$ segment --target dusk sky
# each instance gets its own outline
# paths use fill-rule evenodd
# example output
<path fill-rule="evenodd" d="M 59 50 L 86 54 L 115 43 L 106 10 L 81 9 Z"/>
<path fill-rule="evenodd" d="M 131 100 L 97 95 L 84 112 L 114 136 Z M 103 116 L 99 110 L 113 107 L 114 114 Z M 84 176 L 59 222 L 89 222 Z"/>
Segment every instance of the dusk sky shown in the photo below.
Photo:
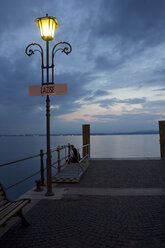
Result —
<path fill-rule="evenodd" d="M 165 120 L 165 0 L 51 0 L 1 0 L 0 16 L 0 134 L 26 134 L 30 133 L 45 134 L 46 130 L 45 96 L 28 96 L 28 86 L 41 84 L 41 61 L 40 54 L 35 54 L 30 57 L 25 54 L 25 49 L 28 44 L 36 42 L 42 45 L 45 53 L 45 43 L 41 38 L 39 29 L 35 23 L 36 18 L 45 16 L 46 13 L 57 18 L 59 26 L 56 30 L 54 40 L 50 42 L 50 48 L 60 41 L 68 41 L 72 46 L 72 53 L 67 56 L 59 51 L 55 57 L 55 83 L 68 83 L 68 95 L 51 96 L 51 133 L 55 134 L 66 133 L 81 133 L 82 124 L 90 124 L 92 133 L 104 133 L 158 130 L 158 120 Z"/>

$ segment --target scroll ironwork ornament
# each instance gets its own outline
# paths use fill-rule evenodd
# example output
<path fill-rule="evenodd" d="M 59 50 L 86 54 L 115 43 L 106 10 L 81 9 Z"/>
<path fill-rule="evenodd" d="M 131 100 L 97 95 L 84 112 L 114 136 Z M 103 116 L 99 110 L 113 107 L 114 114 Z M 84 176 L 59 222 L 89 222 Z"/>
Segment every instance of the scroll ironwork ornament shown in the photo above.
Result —
<path fill-rule="evenodd" d="M 54 84 L 54 57 L 57 51 L 61 51 L 61 52 L 66 54 L 67 55 L 71 53 L 72 51 L 72 47 L 68 42 L 62 41 L 57 43 L 56 43 L 52 50 L 52 67 L 51 65 L 52 69 L 52 81 Z M 64 47 L 60 47 L 62 46 L 64 45 Z"/>
<path fill-rule="evenodd" d="M 68 42 L 62 41 L 54 45 L 53 49 L 52 50 L 52 65 L 47 67 L 52 69 L 52 83 L 54 83 L 54 57 L 57 51 L 61 51 L 61 52 L 66 54 L 66 55 L 70 54 L 72 50 L 72 47 Z M 37 43 L 34 43 L 34 42 L 30 44 L 26 47 L 25 53 L 29 56 L 33 55 L 34 54 L 36 53 L 34 52 L 39 52 L 41 54 L 42 64 L 41 66 L 42 70 L 42 86 L 44 83 L 44 69 L 46 69 L 48 68 L 44 66 L 43 49 L 41 45 Z M 38 49 L 34 49 L 30 48 L 33 46 L 37 46 L 40 48 Z"/>
<path fill-rule="evenodd" d="M 54 59 L 54 55 L 55 55 L 57 51 L 61 50 L 61 52 L 64 52 L 67 56 L 70 52 L 71 54 L 72 48 L 72 47 L 68 42 L 62 41 L 60 42 L 59 42 L 53 47 L 52 52 L 52 59 Z M 68 45 L 63 48 L 61 47 L 57 49 L 56 48 L 61 45 Z"/>
<path fill-rule="evenodd" d="M 40 52 L 42 58 L 43 56 L 43 49 L 40 44 L 36 43 L 32 42 L 34 43 L 29 44 L 26 48 L 25 53 L 29 56 L 33 55 L 36 51 Z M 36 49 L 32 50 L 34 49 L 28 49 L 32 46 L 37 46 L 41 49 L 40 50 Z"/>
<path fill-rule="evenodd" d="M 44 84 L 44 62 L 43 53 L 43 49 L 41 45 L 37 43 L 34 43 L 34 42 L 30 44 L 26 47 L 25 52 L 28 56 L 30 56 L 34 54 L 36 53 L 34 52 L 39 52 L 41 54 L 41 58 L 42 64 L 41 63 L 42 73 L 42 84 Z M 37 46 L 41 49 L 31 49 L 30 50 L 31 46 Z"/>

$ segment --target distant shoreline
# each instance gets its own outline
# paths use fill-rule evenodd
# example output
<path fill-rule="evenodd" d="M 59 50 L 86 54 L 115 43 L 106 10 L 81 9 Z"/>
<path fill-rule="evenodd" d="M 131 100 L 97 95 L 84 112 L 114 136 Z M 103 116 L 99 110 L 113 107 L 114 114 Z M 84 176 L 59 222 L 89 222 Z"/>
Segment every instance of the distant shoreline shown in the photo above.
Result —
<path fill-rule="evenodd" d="M 159 134 L 159 131 L 142 131 L 140 132 L 127 132 L 121 133 L 123 132 L 113 133 L 92 133 L 89 135 L 93 136 L 97 136 L 101 135 L 99 136 L 112 135 L 144 135 Z M 30 135 L 30 137 L 34 136 L 32 137 L 46 136 L 46 134 L 16 134 L 10 135 L 0 134 L 0 137 L 13 137 L 18 136 L 29 137 Z M 52 134 L 49 136 L 82 136 L 82 134 Z"/>

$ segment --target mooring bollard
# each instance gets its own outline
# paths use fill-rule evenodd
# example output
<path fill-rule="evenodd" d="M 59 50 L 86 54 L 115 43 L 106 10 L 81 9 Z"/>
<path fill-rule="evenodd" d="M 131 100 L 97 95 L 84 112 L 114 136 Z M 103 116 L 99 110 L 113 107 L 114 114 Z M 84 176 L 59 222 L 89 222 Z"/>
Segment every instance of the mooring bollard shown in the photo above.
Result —
<path fill-rule="evenodd" d="M 39 180 L 34 181 L 36 182 L 36 189 L 33 191 L 40 192 L 44 189 L 41 188 L 41 181 Z"/>
<path fill-rule="evenodd" d="M 84 124 L 83 126 L 82 124 L 83 139 L 83 146 L 88 145 L 89 145 L 88 149 L 88 151 L 86 147 L 83 147 L 83 156 L 84 158 L 87 154 L 87 151 L 90 159 L 90 125 L 88 124 Z"/>

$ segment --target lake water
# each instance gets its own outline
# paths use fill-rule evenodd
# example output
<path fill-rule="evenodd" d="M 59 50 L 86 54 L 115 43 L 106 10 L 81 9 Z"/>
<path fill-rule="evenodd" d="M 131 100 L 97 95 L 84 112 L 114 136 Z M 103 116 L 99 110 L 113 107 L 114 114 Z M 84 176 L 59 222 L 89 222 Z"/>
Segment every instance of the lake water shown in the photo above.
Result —
<path fill-rule="evenodd" d="M 151 158 L 160 157 L 159 135 L 154 134 L 152 135 L 91 135 L 91 158 Z M 4 136 L 0 138 L 0 164 L 6 163 L 12 161 L 31 156 L 39 153 L 41 148 L 46 151 L 46 136 Z M 34 173 L 40 169 L 40 157 L 33 159 L 29 160 L 15 164 L 9 165 L 4 167 L 0 167 L 0 180 L 3 184 L 5 188 L 19 180 Z M 69 143 L 75 145 L 76 149 L 82 146 L 82 135 L 78 136 L 51 136 L 51 147 L 54 147 L 58 145 L 64 145 Z M 39 175 L 38 175 L 15 187 L 7 191 L 7 194 L 12 200 L 22 194 L 35 185 L 35 180 L 39 179 Z M 43 163 L 47 164 L 46 163 L 45 158 Z"/>

